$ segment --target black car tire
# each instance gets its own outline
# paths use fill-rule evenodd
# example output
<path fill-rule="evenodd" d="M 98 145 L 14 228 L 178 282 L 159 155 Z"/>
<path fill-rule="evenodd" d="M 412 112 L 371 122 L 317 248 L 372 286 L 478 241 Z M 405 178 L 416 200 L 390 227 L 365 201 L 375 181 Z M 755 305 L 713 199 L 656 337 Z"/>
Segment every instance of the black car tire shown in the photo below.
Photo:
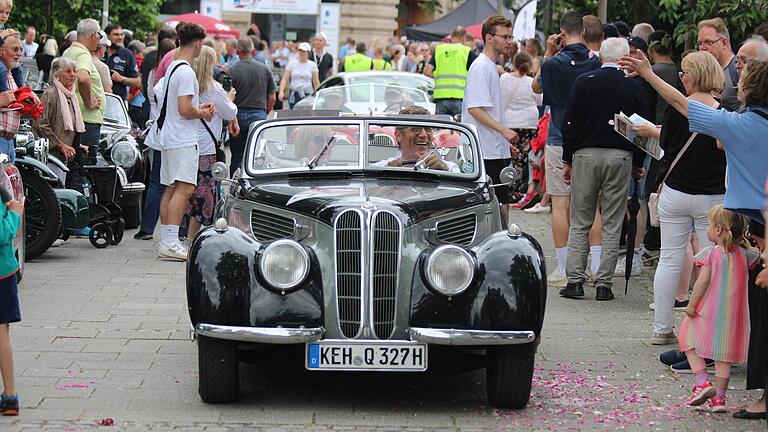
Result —
<path fill-rule="evenodd" d="M 134 229 L 139 227 L 141 223 L 142 209 L 141 200 L 136 205 L 124 208 L 122 215 L 125 221 L 125 229 Z"/>
<path fill-rule="evenodd" d="M 25 237 L 26 254 L 25 259 L 28 261 L 36 258 L 43 254 L 53 243 L 57 239 L 62 220 L 61 209 L 56 196 L 50 184 L 35 173 L 24 169 L 20 170 L 25 194 L 25 226 L 26 230 Z"/>
<path fill-rule="evenodd" d="M 226 403 L 235 401 L 239 395 L 239 365 L 238 346 L 237 342 L 206 337 L 198 334 L 199 388 L 199 393 L 202 400 L 207 403 Z"/>
<path fill-rule="evenodd" d="M 501 346 L 488 348 L 486 363 L 486 388 L 488 401 L 493 407 L 501 408 L 522 409 L 527 405 L 531 393 L 535 356 L 535 347 L 533 342 L 521 345 Z"/>

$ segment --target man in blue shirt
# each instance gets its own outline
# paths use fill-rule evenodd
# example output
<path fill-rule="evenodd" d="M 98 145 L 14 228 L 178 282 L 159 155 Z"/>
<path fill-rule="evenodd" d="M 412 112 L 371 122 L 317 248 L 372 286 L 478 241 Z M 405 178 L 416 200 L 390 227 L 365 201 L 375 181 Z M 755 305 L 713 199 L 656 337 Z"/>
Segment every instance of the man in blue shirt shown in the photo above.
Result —
<path fill-rule="evenodd" d="M 116 24 L 110 24 L 105 28 L 105 32 L 111 42 L 111 46 L 107 48 L 106 58 L 102 60 L 109 67 L 113 84 L 112 89 L 114 94 L 118 95 L 126 101 L 130 87 L 138 88 L 141 87 L 141 80 L 138 69 L 136 59 L 133 53 L 123 46 L 124 40 L 124 33 L 122 27 Z"/>
<path fill-rule="evenodd" d="M 563 140 L 561 130 L 570 100 L 573 83 L 579 75 L 600 68 L 599 56 L 594 55 L 585 44 L 583 38 L 584 29 L 582 16 L 574 11 L 569 11 L 564 14 L 560 22 L 560 34 L 550 36 L 547 41 L 548 49 L 538 75 L 532 84 L 533 91 L 544 96 L 544 105 L 549 105 L 551 117 L 545 150 L 545 165 L 547 192 L 551 197 L 552 207 L 552 229 L 558 266 L 548 279 L 549 286 L 564 287 L 567 283 L 565 273 L 567 254 L 567 243 L 570 225 L 570 186 L 564 183 L 562 176 L 563 169 L 562 150 Z M 593 261 L 597 259 L 599 245 L 591 249 Z M 595 231 L 599 232 L 599 224 L 595 223 Z"/>

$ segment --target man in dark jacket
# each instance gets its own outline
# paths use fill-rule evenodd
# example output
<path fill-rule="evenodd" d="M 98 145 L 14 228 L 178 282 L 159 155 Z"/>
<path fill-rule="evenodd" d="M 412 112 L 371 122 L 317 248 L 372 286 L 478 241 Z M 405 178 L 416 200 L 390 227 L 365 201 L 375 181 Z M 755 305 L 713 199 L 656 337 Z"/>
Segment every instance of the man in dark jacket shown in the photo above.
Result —
<path fill-rule="evenodd" d="M 630 176 L 642 177 L 643 171 L 642 166 L 645 153 L 614 131 L 614 114 L 621 112 L 629 116 L 635 113 L 645 114 L 647 104 L 642 87 L 636 80 L 628 79 L 616 63 L 620 58 L 629 54 L 628 40 L 621 38 L 610 38 L 603 42 L 600 49 L 601 69 L 580 75 L 574 83 L 570 102 L 563 127 L 563 181 L 571 186 L 571 210 L 566 271 L 568 283 L 560 292 L 561 297 L 579 298 L 584 296 L 583 284 L 586 278 L 585 268 L 588 254 L 587 239 L 593 224 L 599 197 L 602 220 L 602 255 L 599 269 L 594 278 L 596 289 L 596 300 L 613 300 L 612 280 L 618 256 L 619 239 L 626 203 Z"/>

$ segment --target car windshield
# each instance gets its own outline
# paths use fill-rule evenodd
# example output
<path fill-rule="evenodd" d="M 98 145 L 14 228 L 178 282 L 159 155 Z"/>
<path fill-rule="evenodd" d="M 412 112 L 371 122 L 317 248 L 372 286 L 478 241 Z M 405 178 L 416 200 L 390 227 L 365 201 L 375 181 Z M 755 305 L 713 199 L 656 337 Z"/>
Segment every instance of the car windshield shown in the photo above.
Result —
<path fill-rule="evenodd" d="M 416 74 L 394 74 L 390 75 L 384 74 L 367 74 L 362 73 L 350 75 L 347 79 L 349 85 L 366 84 L 370 83 L 388 85 L 395 84 L 407 88 L 413 88 L 428 92 L 433 89 L 434 85 L 430 79 Z"/>
<path fill-rule="evenodd" d="M 248 172 L 254 175 L 277 172 L 340 170 L 348 171 L 359 170 L 415 172 L 420 171 L 441 175 L 477 178 L 479 171 L 477 144 L 466 129 L 441 122 L 432 122 L 416 116 L 412 121 L 401 117 L 386 121 L 356 122 L 345 122 L 326 120 L 279 121 L 265 124 L 252 136 L 247 153 L 249 159 Z M 364 135 L 368 138 L 361 141 L 361 129 Z"/>
<path fill-rule="evenodd" d="M 313 110 L 331 110 L 338 111 L 342 114 L 395 114 L 408 107 L 417 106 L 427 109 L 430 113 L 434 113 L 434 105 L 430 102 L 427 94 L 422 90 L 404 87 L 397 84 L 378 84 L 370 83 L 345 86 L 338 86 L 319 90 L 314 101 Z"/>
<path fill-rule="evenodd" d="M 121 98 L 111 94 L 106 94 L 106 105 L 104 115 L 104 119 L 106 122 L 130 127 L 131 125 L 130 121 L 125 110 L 124 104 Z"/>

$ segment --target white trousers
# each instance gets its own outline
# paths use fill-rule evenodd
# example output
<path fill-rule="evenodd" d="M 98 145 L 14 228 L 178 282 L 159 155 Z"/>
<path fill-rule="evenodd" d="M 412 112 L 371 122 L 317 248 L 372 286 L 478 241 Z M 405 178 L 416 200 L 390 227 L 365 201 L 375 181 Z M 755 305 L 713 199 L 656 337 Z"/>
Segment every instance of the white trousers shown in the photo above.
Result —
<path fill-rule="evenodd" d="M 690 195 L 671 188 L 664 184 L 659 200 L 659 210 L 661 237 L 661 247 L 659 263 L 654 278 L 654 291 L 655 313 L 654 332 L 664 334 L 673 331 L 674 321 L 674 302 L 686 255 L 686 247 L 690 240 L 691 233 L 694 229 L 699 242 L 699 247 L 703 249 L 712 243 L 707 239 L 706 231 L 708 225 L 707 214 L 708 210 L 718 204 L 723 202 L 724 195 Z"/>

